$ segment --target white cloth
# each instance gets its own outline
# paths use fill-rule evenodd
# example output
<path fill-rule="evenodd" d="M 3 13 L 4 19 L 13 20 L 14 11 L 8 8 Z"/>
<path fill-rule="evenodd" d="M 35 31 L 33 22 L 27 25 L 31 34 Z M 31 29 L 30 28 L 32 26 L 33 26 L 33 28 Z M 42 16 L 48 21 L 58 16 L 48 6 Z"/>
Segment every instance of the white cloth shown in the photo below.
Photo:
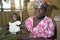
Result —
<path fill-rule="evenodd" d="M 16 32 L 20 31 L 20 27 L 16 25 L 20 25 L 22 23 L 20 21 L 16 21 L 16 22 L 11 23 L 13 22 L 9 22 L 9 30 L 12 34 L 12 32 Z"/>

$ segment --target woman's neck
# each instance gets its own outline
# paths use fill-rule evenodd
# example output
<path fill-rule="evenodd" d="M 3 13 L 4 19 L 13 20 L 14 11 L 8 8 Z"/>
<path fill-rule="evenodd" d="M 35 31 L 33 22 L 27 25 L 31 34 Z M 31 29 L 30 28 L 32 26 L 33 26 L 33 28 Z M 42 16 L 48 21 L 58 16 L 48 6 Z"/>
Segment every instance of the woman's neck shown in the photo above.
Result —
<path fill-rule="evenodd" d="M 37 20 L 41 20 L 45 18 L 45 16 L 41 16 L 40 18 L 35 17 L 32 19 Z"/>
<path fill-rule="evenodd" d="M 37 17 L 37 19 L 43 19 L 45 16 L 44 15 L 40 17 Z"/>

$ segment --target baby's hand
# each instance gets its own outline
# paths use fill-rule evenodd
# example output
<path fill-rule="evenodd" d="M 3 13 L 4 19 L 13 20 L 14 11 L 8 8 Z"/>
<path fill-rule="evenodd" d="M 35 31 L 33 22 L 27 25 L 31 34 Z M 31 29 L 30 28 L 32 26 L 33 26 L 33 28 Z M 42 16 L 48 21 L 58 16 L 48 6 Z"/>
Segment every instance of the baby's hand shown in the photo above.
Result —
<path fill-rule="evenodd" d="M 22 27 L 21 23 L 20 25 L 16 25 L 21 28 Z"/>
<path fill-rule="evenodd" d="M 22 24 L 18 25 L 16 26 L 22 26 L 20 25 Z"/>

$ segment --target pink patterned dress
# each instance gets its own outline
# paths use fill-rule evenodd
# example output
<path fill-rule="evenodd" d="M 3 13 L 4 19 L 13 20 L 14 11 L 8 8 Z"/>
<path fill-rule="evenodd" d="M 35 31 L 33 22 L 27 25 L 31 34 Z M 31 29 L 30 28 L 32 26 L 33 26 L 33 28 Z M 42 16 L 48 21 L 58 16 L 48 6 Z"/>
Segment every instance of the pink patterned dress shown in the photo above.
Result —
<path fill-rule="evenodd" d="M 45 16 L 45 18 L 41 21 L 40 21 L 36 27 L 33 27 L 33 18 L 35 17 L 31 17 L 27 19 L 26 18 L 25 25 L 27 29 L 30 33 L 30 37 L 32 38 L 43 37 L 48 38 L 52 36 L 53 34 L 54 36 L 54 31 L 55 27 L 54 22 L 50 17 Z"/>

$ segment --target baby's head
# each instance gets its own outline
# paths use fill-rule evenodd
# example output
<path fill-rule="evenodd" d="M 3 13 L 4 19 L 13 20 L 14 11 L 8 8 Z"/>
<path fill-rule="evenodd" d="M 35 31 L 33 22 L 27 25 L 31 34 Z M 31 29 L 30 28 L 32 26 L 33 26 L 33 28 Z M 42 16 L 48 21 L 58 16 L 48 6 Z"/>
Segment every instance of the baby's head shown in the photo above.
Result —
<path fill-rule="evenodd" d="M 13 21 L 19 20 L 18 19 L 18 17 L 17 13 L 12 13 L 11 17 Z"/>

